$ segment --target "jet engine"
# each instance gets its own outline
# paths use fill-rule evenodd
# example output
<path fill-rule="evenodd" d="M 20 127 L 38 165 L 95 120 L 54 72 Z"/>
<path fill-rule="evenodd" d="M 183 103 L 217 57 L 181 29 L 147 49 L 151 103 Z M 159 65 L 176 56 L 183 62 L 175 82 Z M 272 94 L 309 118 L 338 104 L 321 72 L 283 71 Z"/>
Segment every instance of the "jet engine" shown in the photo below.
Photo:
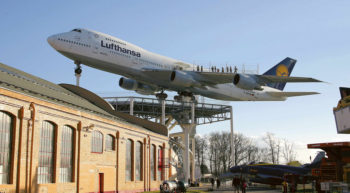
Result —
<path fill-rule="evenodd" d="M 170 80 L 171 82 L 176 85 L 186 87 L 197 86 L 201 85 L 196 81 L 195 81 L 191 75 L 185 72 L 181 71 L 174 71 L 171 73 Z"/>
<path fill-rule="evenodd" d="M 237 74 L 234 76 L 233 83 L 234 85 L 242 89 L 249 90 L 254 90 L 252 89 L 259 90 L 263 90 L 260 84 L 257 83 L 256 79 L 252 76 L 244 74 Z"/>
<path fill-rule="evenodd" d="M 140 83 L 135 80 L 122 77 L 119 81 L 119 86 L 127 90 L 131 90 L 143 95 L 152 95 L 159 91 L 160 90 L 159 88 L 148 85 L 141 83 Z"/>

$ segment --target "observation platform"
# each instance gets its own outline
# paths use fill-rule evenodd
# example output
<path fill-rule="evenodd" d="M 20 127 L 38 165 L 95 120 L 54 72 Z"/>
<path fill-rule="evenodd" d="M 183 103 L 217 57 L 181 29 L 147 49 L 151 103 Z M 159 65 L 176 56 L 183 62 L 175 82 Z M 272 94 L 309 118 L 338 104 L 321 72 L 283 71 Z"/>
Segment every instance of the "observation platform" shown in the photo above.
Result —
<path fill-rule="evenodd" d="M 162 116 L 162 104 L 160 100 L 152 98 L 134 97 L 108 97 L 103 98 L 112 105 L 116 111 L 131 114 L 140 118 L 151 120 L 156 120 Z M 194 114 L 195 118 L 195 124 L 198 125 L 211 124 L 211 123 L 223 121 L 231 119 L 231 106 L 227 105 L 214 104 L 202 103 L 195 103 L 195 110 Z M 186 114 L 191 111 L 192 106 L 192 102 L 177 102 L 173 100 L 164 100 L 165 104 L 165 116 L 172 116 L 180 122 L 188 121 Z"/>

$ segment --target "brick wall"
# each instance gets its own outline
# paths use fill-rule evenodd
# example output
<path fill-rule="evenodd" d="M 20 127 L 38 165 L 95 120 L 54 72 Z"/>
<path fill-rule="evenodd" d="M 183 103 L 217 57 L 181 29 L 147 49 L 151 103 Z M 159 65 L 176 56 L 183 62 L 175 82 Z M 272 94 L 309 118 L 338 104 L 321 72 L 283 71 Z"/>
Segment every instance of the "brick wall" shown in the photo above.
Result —
<path fill-rule="evenodd" d="M 150 160 L 149 149 L 151 144 L 164 147 L 164 151 L 163 155 L 167 157 L 169 148 L 167 137 L 160 135 L 123 121 L 118 121 L 111 118 L 85 112 L 74 108 L 48 102 L 4 89 L 0 88 L 0 110 L 13 115 L 15 123 L 14 134 L 12 143 L 13 153 L 11 162 L 13 166 L 11 170 L 11 184 L 4 184 L 0 185 L 0 192 L 38 192 L 42 193 L 47 192 L 51 193 L 58 192 L 98 192 L 102 187 L 105 192 L 141 192 L 147 190 L 154 190 L 159 189 L 160 181 L 155 181 L 150 178 Z M 40 129 L 43 121 L 50 121 L 56 125 L 55 152 L 54 183 L 46 184 L 37 184 L 37 175 L 40 141 Z M 73 182 L 69 183 L 59 183 L 61 136 L 60 130 L 64 125 L 68 125 L 74 129 L 74 147 Z M 126 139 L 132 139 L 134 142 L 141 141 L 143 145 L 143 157 L 141 166 L 143 175 L 142 181 L 126 181 L 125 175 L 126 157 Z M 103 153 L 91 153 L 91 135 L 94 130 L 100 131 L 103 135 Z M 105 138 L 108 134 L 114 136 L 115 142 L 115 150 L 105 151 Z M 168 179 L 168 170 L 163 169 L 164 175 L 164 179 Z M 100 180 L 102 174 L 103 176 L 103 186 L 100 188 Z"/>

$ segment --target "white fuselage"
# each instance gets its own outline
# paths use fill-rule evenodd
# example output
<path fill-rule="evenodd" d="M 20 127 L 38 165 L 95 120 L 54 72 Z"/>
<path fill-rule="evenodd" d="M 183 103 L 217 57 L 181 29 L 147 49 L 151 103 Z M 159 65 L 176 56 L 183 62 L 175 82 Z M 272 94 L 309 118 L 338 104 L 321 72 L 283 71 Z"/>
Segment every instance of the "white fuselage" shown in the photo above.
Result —
<path fill-rule="evenodd" d="M 91 30 L 81 29 L 76 29 L 72 31 L 58 34 L 49 37 L 48 41 L 52 47 L 65 56 L 73 60 L 94 68 L 120 75 L 133 79 L 141 83 L 157 87 L 180 92 L 184 91 L 214 99 L 233 101 L 278 101 L 285 100 L 285 97 L 273 97 L 266 92 L 281 92 L 281 91 L 267 86 L 263 86 L 263 90 L 247 90 L 236 87 L 233 83 L 219 84 L 214 87 L 208 86 L 205 88 L 194 87 L 188 88 L 181 88 L 184 90 L 179 90 L 179 88 L 172 84 L 169 77 L 156 77 L 143 73 L 143 70 L 174 70 L 174 69 L 191 71 L 197 68 L 197 66 L 153 53 L 142 48 L 112 36 Z M 203 70 L 208 72 L 208 69 Z"/>

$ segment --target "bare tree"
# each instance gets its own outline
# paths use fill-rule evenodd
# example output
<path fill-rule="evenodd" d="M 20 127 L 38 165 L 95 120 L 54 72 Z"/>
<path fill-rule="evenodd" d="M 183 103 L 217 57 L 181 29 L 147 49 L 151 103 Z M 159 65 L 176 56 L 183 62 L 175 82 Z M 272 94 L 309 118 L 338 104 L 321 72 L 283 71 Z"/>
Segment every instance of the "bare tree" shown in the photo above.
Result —
<path fill-rule="evenodd" d="M 204 174 L 205 171 L 204 171 L 207 167 L 205 161 L 207 156 L 206 156 L 205 152 L 207 152 L 208 147 L 208 143 L 206 137 L 202 137 L 198 135 L 196 135 L 195 138 L 195 158 L 197 165 L 199 165 L 201 169 L 201 174 Z"/>
<path fill-rule="evenodd" d="M 268 154 L 272 163 L 277 164 L 279 163 L 280 151 L 281 148 L 280 141 L 279 139 L 275 137 L 273 133 L 269 133 L 268 131 L 263 139 L 263 140 L 267 145 L 268 150 Z"/>
<path fill-rule="evenodd" d="M 260 161 L 259 154 L 259 148 L 258 146 L 254 144 L 253 140 L 248 138 L 247 140 L 246 153 L 246 157 L 244 161 L 244 162 L 248 164 L 249 163 L 256 162 Z"/>
<path fill-rule="evenodd" d="M 294 144 L 289 142 L 288 140 L 284 139 L 283 140 L 283 148 L 282 155 L 283 157 L 285 162 L 288 163 L 292 161 L 295 161 L 296 156 L 296 152 L 294 150 Z"/>
<path fill-rule="evenodd" d="M 231 152 L 230 147 L 230 133 L 228 132 L 221 132 L 220 136 L 219 134 L 218 149 L 219 155 L 219 160 L 221 163 L 222 168 L 219 170 L 223 173 L 227 172 L 229 167 L 230 167 Z"/>

